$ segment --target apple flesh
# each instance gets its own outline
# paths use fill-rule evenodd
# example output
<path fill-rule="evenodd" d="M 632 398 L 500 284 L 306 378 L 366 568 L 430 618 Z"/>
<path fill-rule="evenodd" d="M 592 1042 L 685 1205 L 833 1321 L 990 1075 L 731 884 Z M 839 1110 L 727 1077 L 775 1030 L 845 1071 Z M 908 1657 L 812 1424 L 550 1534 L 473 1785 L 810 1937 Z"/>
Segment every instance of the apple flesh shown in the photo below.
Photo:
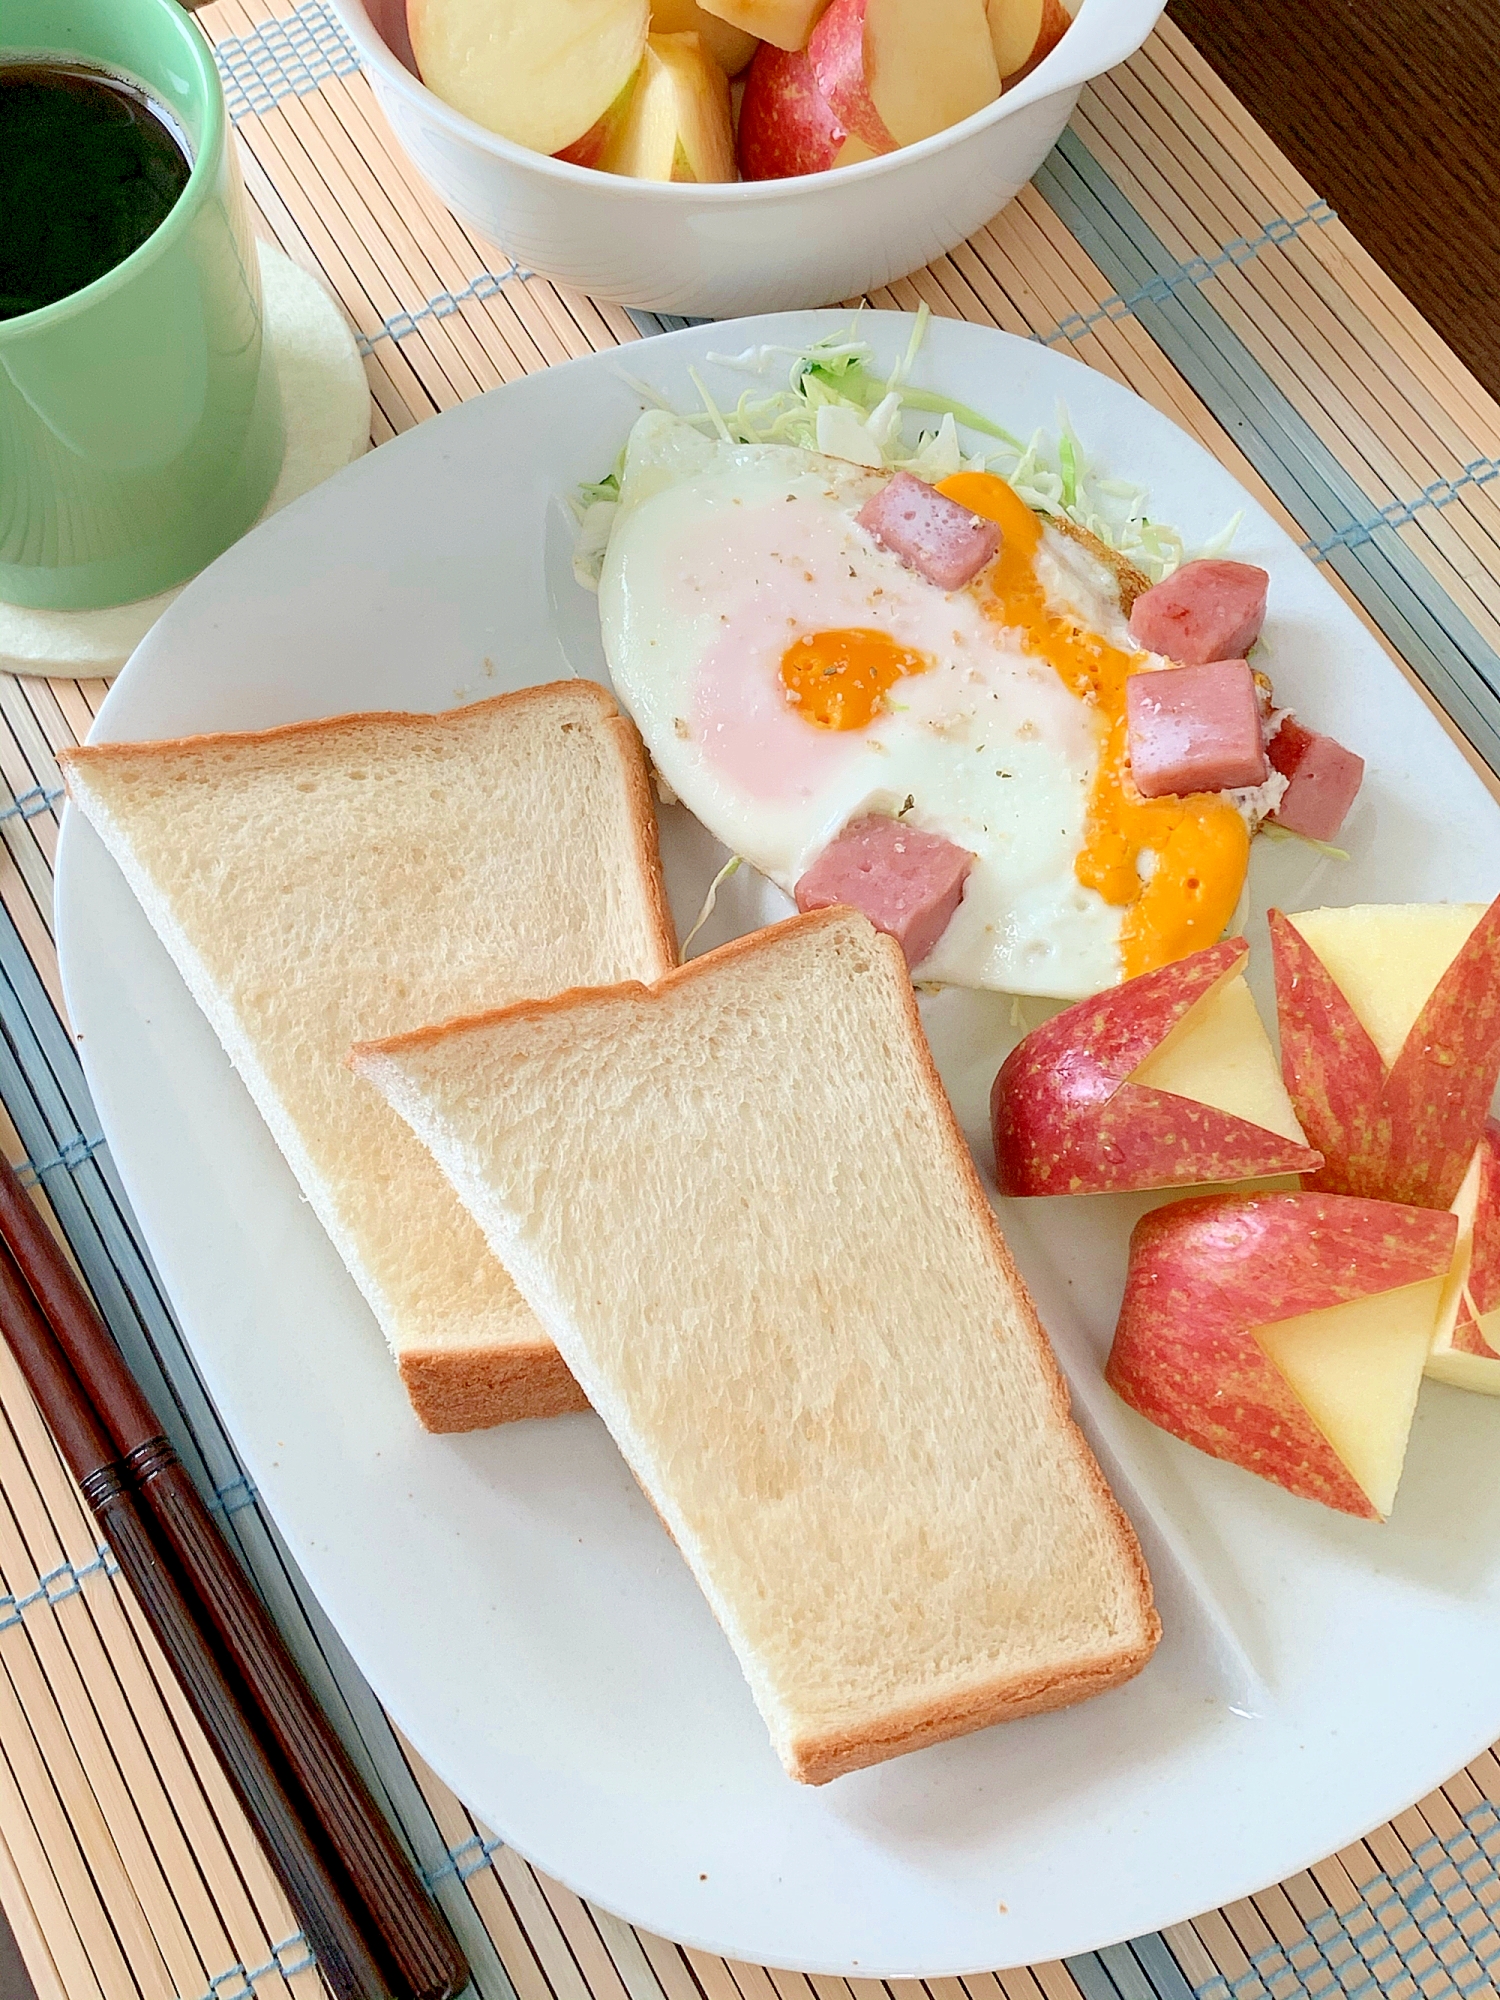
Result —
<path fill-rule="evenodd" d="M 1303 1129 L 1325 1160 L 1315 1184 L 1326 1190 L 1445 1209 L 1453 1202 L 1479 1140 L 1500 1065 L 1500 904 L 1374 906 L 1269 915 L 1285 1081 Z"/>
<path fill-rule="evenodd" d="M 640 74 L 618 135 L 598 162 L 604 170 L 627 177 L 661 181 L 702 182 L 735 180 L 736 173 L 728 80 L 694 33 L 649 36 Z"/>
<path fill-rule="evenodd" d="M 1124 1401 L 1171 1435 L 1302 1496 L 1363 1519 L 1386 1519 L 1391 1509 L 1458 1229 L 1452 1213 L 1316 1192 L 1211 1196 L 1173 1204 L 1144 1216 L 1132 1234 L 1125 1294 L 1105 1377 Z"/>
<path fill-rule="evenodd" d="M 819 86 L 839 124 L 878 154 L 915 142 L 958 123 L 996 98 L 1001 86 L 982 0 L 831 0 L 806 46 Z"/>
<path fill-rule="evenodd" d="M 1490 1118 L 1485 1128 L 1453 1205 L 1458 1227 L 1457 1246 L 1426 1371 L 1430 1377 L 1461 1389 L 1500 1396 L 1500 1123 Z"/>
<path fill-rule="evenodd" d="M 750 36 L 787 51 L 801 51 L 805 46 L 828 0 L 704 0 L 705 10 Z"/>
<path fill-rule="evenodd" d="M 1031 72 L 1061 39 L 1071 25 L 1071 16 L 1061 0 L 987 0 L 986 12 L 997 69 L 1004 85 L 1013 85 Z"/>
<path fill-rule="evenodd" d="M 407 0 L 407 27 L 421 79 L 443 101 L 481 125 L 518 144 L 546 154 L 559 154 L 583 140 L 625 92 L 643 56 L 649 24 L 650 0 L 477 0 Z"/>
<path fill-rule="evenodd" d="M 651 34 L 698 33 L 706 51 L 731 79 L 745 70 L 754 56 L 759 42 L 755 35 L 708 11 L 695 0 L 652 0 L 650 26 Z"/>
<path fill-rule="evenodd" d="M 1244 975 L 1249 947 L 1234 938 L 1172 962 L 1061 1012 L 1025 1038 L 1002 1065 L 992 1089 L 991 1108 L 999 1185 L 1011 1195 L 1070 1194 L 1186 1186 L 1316 1171 L 1322 1161 L 1303 1138 Z"/>
<path fill-rule="evenodd" d="M 1427 904 L 1330 908 L 1294 913 L 1290 919 L 1344 992 L 1388 1070 L 1395 1064 L 1425 1003 L 1485 914 L 1485 904 Z"/>

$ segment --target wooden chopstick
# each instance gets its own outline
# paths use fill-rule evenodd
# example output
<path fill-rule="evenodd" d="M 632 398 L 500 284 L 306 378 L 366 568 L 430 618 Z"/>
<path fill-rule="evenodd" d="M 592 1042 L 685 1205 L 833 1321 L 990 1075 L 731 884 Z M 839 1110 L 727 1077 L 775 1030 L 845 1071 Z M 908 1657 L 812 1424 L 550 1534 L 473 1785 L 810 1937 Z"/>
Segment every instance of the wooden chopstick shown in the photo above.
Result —
<path fill-rule="evenodd" d="M 269 1854 L 324 1974 L 342 2000 L 447 2000 L 468 1982 L 465 1961 L 351 1764 L 86 1294 L 12 1170 L 0 1159 L 0 1328 L 83 1493 Z"/>

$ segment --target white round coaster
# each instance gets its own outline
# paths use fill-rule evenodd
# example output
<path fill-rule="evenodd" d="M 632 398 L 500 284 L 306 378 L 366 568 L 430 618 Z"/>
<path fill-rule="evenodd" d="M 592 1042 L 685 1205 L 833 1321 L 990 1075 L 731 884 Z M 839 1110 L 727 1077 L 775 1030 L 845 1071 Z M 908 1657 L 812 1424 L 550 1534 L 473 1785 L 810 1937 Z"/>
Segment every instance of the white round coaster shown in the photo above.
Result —
<path fill-rule="evenodd" d="M 360 455 L 369 446 L 370 396 L 363 363 L 341 310 L 319 282 L 275 248 L 258 241 L 265 311 L 265 333 L 276 361 L 285 417 L 286 447 L 281 473 L 260 518 L 265 519 Z M 74 678 L 100 678 L 114 675 L 183 585 L 153 597 L 117 607 L 72 612 L 25 608 L 0 602 L 0 671 Z"/>

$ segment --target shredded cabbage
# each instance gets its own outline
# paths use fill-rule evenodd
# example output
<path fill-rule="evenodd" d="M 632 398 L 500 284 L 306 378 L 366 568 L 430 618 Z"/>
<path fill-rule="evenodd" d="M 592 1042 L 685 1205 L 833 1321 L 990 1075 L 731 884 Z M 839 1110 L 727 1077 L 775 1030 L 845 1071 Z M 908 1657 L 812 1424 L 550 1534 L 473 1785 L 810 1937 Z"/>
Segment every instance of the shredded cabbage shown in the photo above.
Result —
<path fill-rule="evenodd" d="M 1044 515 L 1067 517 L 1128 558 L 1154 581 L 1162 580 L 1186 558 L 1179 531 L 1146 515 L 1146 487 L 1095 474 L 1061 404 L 1054 436 L 1039 430 L 1025 443 L 971 407 L 906 384 L 931 316 L 925 304 L 918 309 L 908 347 L 887 376 L 877 372 L 872 346 L 859 335 L 858 317 L 846 329 L 801 348 L 765 344 L 707 359 L 756 379 L 789 360 L 787 387 L 762 393 L 747 387 L 732 409 L 721 408 L 695 368 L 688 371 L 703 406 L 685 420 L 728 443 L 744 444 L 787 443 L 877 470 L 907 470 L 931 484 L 964 470 L 992 470 L 1007 480 L 1030 507 Z M 573 566 L 580 583 L 596 589 L 619 490 L 619 462 L 606 479 L 580 488 L 573 506 L 580 530 Z M 1228 547 L 1240 522 L 1237 514 L 1200 552 L 1219 555 Z M 911 437 L 906 418 L 938 416 L 937 428 L 917 428 Z M 959 430 L 991 442 L 965 454 Z M 648 403 L 668 407 L 658 393 L 636 384 Z"/>
<path fill-rule="evenodd" d="M 1350 861 L 1350 854 L 1337 846 L 1273 822 L 1264 822 L 1257 829 L 1261 835 L 1280 841 L 1298 841 L 1317 850 L 1328 858 L 1343 862 Z"/>
<path fill-rule="evenodd" d="M 734 854 L 718 871 L 711 882 L 697 917 L 681 946 L 679 956 L 682 961 L 686 961 L 689 949 L 715 909 L 718 890 L 724 882 L 734 875 L 743 864 L 743 857 Z"/>

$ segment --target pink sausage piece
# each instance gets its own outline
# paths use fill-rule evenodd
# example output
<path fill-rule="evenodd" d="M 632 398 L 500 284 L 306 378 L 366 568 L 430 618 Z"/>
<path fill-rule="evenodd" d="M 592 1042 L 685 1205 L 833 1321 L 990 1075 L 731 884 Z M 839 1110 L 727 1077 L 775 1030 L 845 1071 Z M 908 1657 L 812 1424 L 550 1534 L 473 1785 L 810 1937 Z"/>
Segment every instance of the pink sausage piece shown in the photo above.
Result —
<path fill-rule="evenodd" d="M 841 903 L 862 911 L 878 929 L 896 938 L 910 967 L 919 965 L 931 952 L 957 909 L 975 856 L 940 836 L 915 829 L 888 817 L 869 815 L 851 822 L 819 856 L 796 884 L 795 901 L 803 913 Z"/>
<path fill-rule="evenodd" d="M 1362 783 L 1364 760 L 1327 735 L 1307 730 L 1291 716 L 1285 716 L 1270 741 L 1267 751 L 1272 767 L 1290 780 L 1271 821 L 1292 831 L 1316 840 L 1329 841 L 1338 833 Z"/>
<path fill-rule="evenodd" d="M 961 588 L 992 560 L 999 548 L 1001 537 L 998 525 L 970 511 L 905 471 L 899 472 L 863 506 L 856 519 L 877 541 L 945 592 Z"/>
<path fill-rule="evenodd" d="M 1189 562 L 1135 599 L 1128 619 L 1132 635 L 1143 648 L 1182 664 L 1197 665 L 1244 657 L 1262 629 L 1266 605 L 1269 575 L 1261 568 L 1227 560 L 1214 559 Z"/>
<path fill-rule="evenodd" d="M 1261 785 L 1269 775 L 1256 687 L 1251 669 L 1242 658 L 1135 673 L 1126 682 L 1128 742 L 1131 773 L 1138 790 L 1145 796 L 1182 795 Z"/>

